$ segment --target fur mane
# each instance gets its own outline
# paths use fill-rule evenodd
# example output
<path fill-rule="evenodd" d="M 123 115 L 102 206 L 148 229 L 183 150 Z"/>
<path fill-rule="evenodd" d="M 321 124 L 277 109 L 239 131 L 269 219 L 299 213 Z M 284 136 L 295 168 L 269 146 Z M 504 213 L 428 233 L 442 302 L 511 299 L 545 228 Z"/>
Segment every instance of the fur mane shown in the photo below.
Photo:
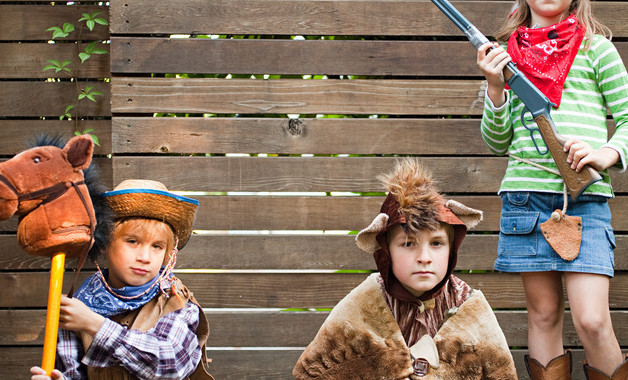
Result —
<path fill-rule="evenodd" d="M 381 175 L 378 178 L 384 186 L 389 194 L 395 198 L 399 204 L 399 213 L 406 218 L 406 226 L 413 232 L 422 229 L 435 230 L 439 225 L 439 212 L 438 205 L 444 202 L 443 198 L 438 192 L 436 188 L 436 183 L 433 179 L 429 171 L 421 165 L 417 159 L 407 158 L 396 163 L 393 171 L 387 174 Z"/>

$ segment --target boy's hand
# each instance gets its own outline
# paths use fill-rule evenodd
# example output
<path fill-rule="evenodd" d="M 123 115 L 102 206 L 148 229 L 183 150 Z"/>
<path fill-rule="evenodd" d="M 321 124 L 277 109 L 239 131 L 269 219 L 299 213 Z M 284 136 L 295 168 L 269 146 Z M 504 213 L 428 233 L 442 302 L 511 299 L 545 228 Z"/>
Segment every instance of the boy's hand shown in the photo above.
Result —
<path fill-rule="evenodd" d="M 62 295 L 60 305 L 60 309 L 59 326 L 64 329 L 75 331 L 83 331 L 93 336 L 96 334 L 102 325 L 105 319 L 104 317 L 94 312 L 82 302 L 75 298 L 69 298 L 65 295 Z"/>
<path fill-rule="evenodd" d="M 497 43 L 488 42 L 479 47 L 477 54 L 477 63 L 480 69 L 486 78 L 487 82 L 487 94 L 495 106 L 499 107 L 505 103 L 505 97 L 504 90 L 506 83 L 503 74 L 503 70 L 507 64 L 511 61 L 510 55 Z"/>
<path fill-rule="evenodd" d="M 30 369 L 31 379 L 32 380 L 65 380 L 65 379 L 62 373 L 56 369 L 52 371 L 51 376 L 47 376 L 46 372 L 41 368 L 35 366 Z"/>
<path fill-rule="evenodd" d="M 587 164 L 591 165 L 596 170 L 601 171 L 614 165 L 619 159 L 619 153 L 613 149 L 609 148 L 603 148 L 599 150 L 594 150 L 588 143 L 572 138 L 565 143 L 563 150 L 568 153 L 567 163 L 572 165 L 570 167 L 578 172 Z"/>

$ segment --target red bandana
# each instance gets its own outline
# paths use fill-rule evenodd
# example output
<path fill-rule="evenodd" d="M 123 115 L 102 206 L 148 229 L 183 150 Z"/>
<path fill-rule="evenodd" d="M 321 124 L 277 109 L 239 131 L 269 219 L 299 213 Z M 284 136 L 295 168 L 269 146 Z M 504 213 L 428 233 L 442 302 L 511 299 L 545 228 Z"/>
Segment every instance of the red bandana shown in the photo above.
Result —
<path fill-rule="evenodd" d="M 575 14 L 562 21 L 549 27 L 534 29 L 521 26 L 508 40 L 507 51 L 517 65 L 518 69 L 523 72 L 530 81 L 534 84 L 558 107 L 561 100 L 564 83 L 585 34 L 585 30 L 580 26 Z"/>

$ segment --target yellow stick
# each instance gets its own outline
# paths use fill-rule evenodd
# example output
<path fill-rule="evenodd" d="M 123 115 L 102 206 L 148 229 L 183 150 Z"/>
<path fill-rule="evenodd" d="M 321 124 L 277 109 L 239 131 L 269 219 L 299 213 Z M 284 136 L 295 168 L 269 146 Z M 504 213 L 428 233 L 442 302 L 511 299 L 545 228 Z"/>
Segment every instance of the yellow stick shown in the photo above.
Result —
<path fill-rule="evenodd" d="M 65 261 L 65 253 L 58 253 L 52 257 L 48 301 L 46 323 L 44 342 L 42 364 L 42 368 L 49 376 L 54 368 L 56 354 L 60 309 L 60 301 L 62 289 L 63 277 Z"/>

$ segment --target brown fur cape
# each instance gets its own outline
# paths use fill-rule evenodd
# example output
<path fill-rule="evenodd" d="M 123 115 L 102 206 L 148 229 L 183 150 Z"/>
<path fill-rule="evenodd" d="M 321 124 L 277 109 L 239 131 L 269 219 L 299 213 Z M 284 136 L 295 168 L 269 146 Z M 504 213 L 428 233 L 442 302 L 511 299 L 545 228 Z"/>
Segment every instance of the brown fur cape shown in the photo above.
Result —
<path fill-rule="evenodd" d="M 438 368 L 431 368 L 425 377 L 416 377 L 413 372 L 411 355 L 393 316 L 385 301 L 375 273 L 352 291 L 333 309 L 315 337 L 302 354 L 292 373 L 298 379 L 444 379 L 471 380 L 492 379 L 506 380 L 517 379 L 514 363 L 505 338 L 489 305 L 481 292 L 477 290 L 443 324 L 434 338 L 440 361 Z"/>

